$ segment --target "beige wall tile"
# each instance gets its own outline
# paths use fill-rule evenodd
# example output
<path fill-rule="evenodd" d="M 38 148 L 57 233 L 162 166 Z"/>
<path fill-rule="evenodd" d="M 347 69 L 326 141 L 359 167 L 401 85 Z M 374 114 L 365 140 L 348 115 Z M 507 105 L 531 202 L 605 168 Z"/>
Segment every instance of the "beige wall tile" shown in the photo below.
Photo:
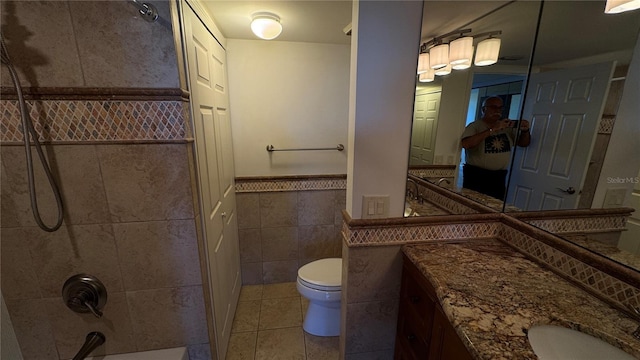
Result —
<path fill-rule="evenodd" d="M 334 224 L 337 226 L 341 226 L 343 222 L 342 210 L 346 209 L 346 190 L 335 190 L 335 203 Z"/>
<path fill-rule="evenodd" d="M 175 47 L 170 22 L 169 1 L 151 1 L 158 11 L 162 19 L 154 23 L 150 23 L 137 16 L 138 10 L 126 2 L 98 1 L 70 1 L 69 5 L 76 31 L 76 40 L 87 86 L 102 87 L 159 87 L 174 88 L 179 87 L 179 81 Z"/>
<path fill-rule="evenodd" d="M 41 297 L 40 287 L 33 265 L 29 249 L 29 242 L 24 238 L 25 230 L 22 228 L 10 228 L 0 230 L 1 264 L 1 275 L 2 295 L 6 300 L 13 299 L 32 299 Z"/>
<path fill-rule="evenodd" d="M 239 237 L 240 254 L 241 262 L 245 263 L 248 262 L 257 262 L 262 261 L 262 248 L 261 229 L 239 229 L 238 233 Z"/>
<path fill-rule="evenodd" d="M 254 357 L 256 348 L 257 332 L 252 332 L 231 334 L 229 345 L 226 356 L 226 360 L 254 360 Z"/>
<path fill-rule="evenodd" d="M 238 193 L 236 196 L 236 202 L 238 217 L 238 225 L 239 229 L 243 229 L 260 228 L 260 194 L 256 193 Z"/>
<path fill-rule="evenodd" d="M 64 283 L 70 277 L 76 274 L 85 273 L 95 276 L 103 283 L 109 292 L 118 292 L 123 291 L 123 286 L 113 233 L 111 225 L 76 225 L 62 228 L 52 233 L 47 233 L 37 228 L 23 228 L 22 238 L 29 243 L 34 270 L 38 277 L 41 291 L 44 297 L 55 297 L 59 296 Z"/>
<path fill-rule="evenodd" d="M 126 290 L 137 290 L 195 285 L 202 285 L 195 230 L 194 220 L 172 220 L 164 221 L 127 223 L 114 224 L 114 233 L 118 251 L 118 256 Z"/>
<path fill-rule="evenodd" d="M 2 28 L 11 61 L 15 67 L 23 87 L 80 86 L 84 85 L 83 76 L 75 41 L 71 41 L 75 36 L 70 14 L 67 2 L 57 1 L 2 1 L 0 11 L 2 15 Z M 1 80 L 3 87 L 13 83 L 6 68 L 2 65 L 1 70 L 2 75 Z"/>
<path fill-rule="evenodd" d="M 341 242 L 336 229 L 335 225 L 321 225 L 317 226 L 300 226 L 298 231 L 299 235 L 299 257 L 307 262 L 307 260 L 314 260 L 323 258 L 334 257 L 340 253 Z"/>
<path fill-rule="evenodd" d="M 263 278 L 263 266 L 262 262 L 256 262 L 252 263 L 242 263 L 241 267 L 242 285 L 251 285 L 262 284 L 264 283 Z"/>
<path fill-rule="evenodd" d="M 141 144 L 139 145 L 99 145 L 97 148 L 110 210 L 114 221 L 119 222 L 177 219 L 190 219 L 194 217 L 187 159 L 187 150 L 185 144 L 167 145 Z"/>
<path fill-rule="evenodd" d="M 200 344 L 208 341 L 208 337 L 205 316 L 204 303 L 201 286 L 162 289 L 146 290 L 127 292 L 127 296 L 133 327 L 134 335 L 138 351 L 170 347 L 182 346 L 188 344 Z"/>
<path fill-rule="evenodd" d="M 110 291 L 103 313 L 103 317 L 99 319 L 88 313 L 84 314 L 78 314 L 67 308 L 61 298 L 52 298 L 46 299 L 46 312 L 52 327 L 58 351 L 61 359 L 72 358 L 82 346 L 88 333 L 95 331 L 102 332 L 106 338 L 106 342 L 92 353 L 97 355 L 133 352 L 137 350 L 133 335 L 125 293 L 121 292 L 114 293 Z"/>
<path fill-rule="evenodd" d="M 334 190 L 325 190 L 321 191 L 302 191 L 298 193 L 298 225 L 327 225 L 334 224 L 335 204 L 336 195 Z"/>
<path fill-rule="evenodd" d="M 288 360 L 305 360 L 304 336 L 301 326 L 293 328 L 289 328 L 260 331 L 258 334 L 256 349 L 255 360 L 265 360 L 269 359 Z"/>
<path fill-rule="evenodd" d="M 109 223 L 111 219 L 106 200 L 105 193 L 94 145 L 54 145 L 43 149 L 62 197 L 64 212 L 64 224 L 84 224 Z M 24 148 L 19 146 L 1 146 L 0 150 L 2 154 L 2 186 L 0 190 L 2 194 L 2 227 L 31 226 L 37 226 L 31 207 Z M 34 175 L 38 207 L 41 218 L 46 225 L 52 227 L 57 221 L 58 211 L 56 202 L 51 188 L 36 152 L 32 151 L 34 170 Z"/>
<path fill-rule="evenodd" d="M 402 260 L 400 246 L 381 246 L 377 247 L 369 247 L 353 248 L 349 250 L 348 286 L 349 291 L 347 303 L 362 302 L 375 300 L 394 299 L 398 299 L 400 294 L 400 288 L 402 268 Z"/>
<path fill-rule="evenodd" d="M 278 227 L 276 228 L 265 228 L 261 229 L 261 237 L 262 261 L 294 260 L 298 258 L 298 227 Z"/>
<path fill-rule="evenodd" d="M 260 209 L 261 227 L 263 228 L 270 227 L 297 226 L 298 212 L 297 200 L 298 196 L 297 192 L 275 192 L 271 193 L 260 193 Z"/>
<path fill-rule="evenodd" d="M 298 263 L 296 260 L 287 260 L 283 261 L 279 261 L 263 262 L 263 284 L 269 284 L 296 281 L 297 277 Z"/>
<path fill-rule="evenodd" d="M 362 303 L 348 304 L 346 315 L 346 353 L 358 353 L 394 349 L 397 317 L 398 311 L 398 299 L 394 300 L 378 301 Z"/>
<path fill-rule="evenodd" d="M 58 360 L 58 355 L 52 329 L 48 321 L 46 321 L 46 299 L 25 299 L 23 300 L 6 300 L 7 307 L 16 336 L 19 342 L 21 352 L 24 360 Z"/>

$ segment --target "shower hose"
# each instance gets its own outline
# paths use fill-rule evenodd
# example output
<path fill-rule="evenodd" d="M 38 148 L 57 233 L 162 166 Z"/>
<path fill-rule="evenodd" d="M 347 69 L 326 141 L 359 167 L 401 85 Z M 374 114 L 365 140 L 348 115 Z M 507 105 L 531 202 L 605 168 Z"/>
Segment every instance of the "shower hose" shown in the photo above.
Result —
<path fill-rule="evenodd" d="M 63 221 L 63 208 L 61 196 L 59 189 L 52 174 L 48 163 L 44 155 L 41 144 L 38 139 L 38 135 L 34 128 L 28 113 L 21 86 L 16 72 L 10 60 L 4 40 L 3 36 L 0 32 L 1 58 L 1 62 L 7 66 L 14 84 L 18 99 L 22 122 L 22 126 L 24 137 L 24 144 L 26 156 L 28 179 L 31 207 L 36 222 L 41 229 L 48 232 L 53 232 L 59 229 Z M 56 201 L 58 214 L 56 224 L 50 228 L 43 222 L 38 209 L 33 167 L 33 161 L 31 151 L 31 143 L 29 135 L 30 135 L 54 195 Z"/>

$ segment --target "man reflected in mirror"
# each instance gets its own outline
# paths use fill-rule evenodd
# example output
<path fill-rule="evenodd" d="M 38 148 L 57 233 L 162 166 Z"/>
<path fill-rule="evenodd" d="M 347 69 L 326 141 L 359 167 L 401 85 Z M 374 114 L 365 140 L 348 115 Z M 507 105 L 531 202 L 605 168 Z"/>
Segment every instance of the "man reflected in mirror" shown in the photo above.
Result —
<path fill-rule="evenodd" d="M 507 171 L 510 162 L 511 152 L 514 146 L 526 147 L 530 144 L 531 138 L 528 120 L 515 121 L 503 117 L 503 100 L 498 96 L 490 96 L 483 101 L 481 111 L 482 117 L 466 126 L 461 138 L 461 145 L 465 150 L 466 162 L 463 166 L 463 187 L 485 194 L 504 201 L 506 188 L 505 186 Z"/>

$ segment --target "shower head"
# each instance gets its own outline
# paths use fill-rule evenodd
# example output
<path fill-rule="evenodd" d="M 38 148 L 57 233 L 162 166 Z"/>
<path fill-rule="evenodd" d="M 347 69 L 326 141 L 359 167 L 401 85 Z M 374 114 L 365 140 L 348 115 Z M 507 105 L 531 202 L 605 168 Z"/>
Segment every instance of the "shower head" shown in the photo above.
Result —
<path fill-rule="evenodd" d="M 140 14 L 143 19 L 149 22 L 155 22 L 159 17 L 157 9 L 154 5 L 136 0 L 130 0 L 133 5 L 137 8 Z"/>

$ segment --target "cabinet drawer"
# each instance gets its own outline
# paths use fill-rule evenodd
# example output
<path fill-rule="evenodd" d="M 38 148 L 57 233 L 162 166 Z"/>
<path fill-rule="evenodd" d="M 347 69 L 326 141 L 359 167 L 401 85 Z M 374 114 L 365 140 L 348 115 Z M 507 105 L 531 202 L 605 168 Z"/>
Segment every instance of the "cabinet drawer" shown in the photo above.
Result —
<path fill-rule="evenodd" d="M 422 331 L 415 327 L 414 319 L 402 317 L 399 322 L 399 325 L 396 336 L 396 341 L 400 344 L 402 349 L 404 349 L 402 359 L 406 358 L 419 360 L 422 359 L 427 359 L 429 352 L 429 341 L 423 337 Z"/>
<path fill-rule="evenodd" d="M 415 325 L 416 330 L 420 332 L 427 341 L 430 337 L 433 318 L 433 312 L 435 308 L 435 300 L 421 284 L 412 276 L 403 276 L 401 292 L 400 309 Z"/>

